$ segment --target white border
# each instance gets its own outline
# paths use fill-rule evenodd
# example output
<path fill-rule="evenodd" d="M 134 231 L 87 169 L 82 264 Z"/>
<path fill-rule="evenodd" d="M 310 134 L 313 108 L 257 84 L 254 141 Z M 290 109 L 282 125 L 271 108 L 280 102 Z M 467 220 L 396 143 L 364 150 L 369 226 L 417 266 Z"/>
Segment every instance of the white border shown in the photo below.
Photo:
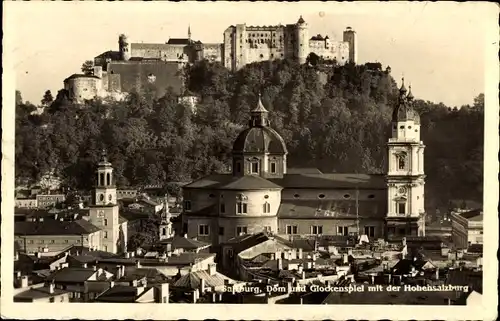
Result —
<path fill-rule="evenodd" d="M 457 306 L 405 306 L 383 305 L 376 306 L 360 305 L 257 305 L 167 304 L 122 304 L 78 303 L 54 305 L 13 303 L 13 263 L 13 247 L 14 167 L 14 103 L 15 81 L 12 63 L 13 48 L 11 42 L 21 21 L 13 21 L 7 13 L 12 6 L 19 5 L 34 10 L 40 5 L 67 6 L 102 6 L 108 6 L 117 5 L 134 7 L 139 11 L 149 3 L 125 2 L 115 3 L 71 2 L 60 3 L 34 2 L 4 2 L 4 28 L 8 27 L 7 34 L 4 29 L 3 57 L 2 146 L 2 240 L 1 307 L 2 317 L 20 319 L 27 318 L 68 319 L 72 318 L 91 319 L 205 319 L 209 318 L 226 319 L 422 319 L 496 319 L 496 315 L 498 264 L 496 257 L 498 246 L 498 160 L 499 141 L 498 128 L 499 121 L 498 94 L 499 75 L 498 70 L 498 7 L 492 3 L 474 3 L 474 5 L 489 7 L 490 14 L 481 17 L 490 21 L 488 29 L 484 31 L 486 51 L 485 74 L 485 136 L 484 169 L 484 239 L 486 243 L 484 249 L 484 277 L 483 306 L 474 308 Z M 357 3 L 335 3 L 335 11 L 339 14 L 345 12 L 360 14 L 380 10 L 380 6 L 385 5 L 384 10 L 391 10 L 391 14 L 403 14 L 409 10 L 409 3 L 403 2 L 393 3 L 359 2 Z M 300 6 L 304 13 L 320 10 L 321 6 L 331 9 L 331 3 L 316 3 L 313 10 L 310 2 L 305 3 L 253 3 L 269 10 L 282 10 L 288 6 Z M 233 6 L 249 4 L 203 3 L 182 2 L 176 5 L 180 12 L 193 10 L 192 6 L 204 5 L 205 9 L 232 12 Z M 448 5 L 447 12 L 461 3 L 437 3 L 440 5 Z M 423 3 L 428 6 L 436 5 L 436 3 Z M 53 15 L 59 19 L 63 16 Z M 410 4 L 416 6 L 423 4 Z"/>

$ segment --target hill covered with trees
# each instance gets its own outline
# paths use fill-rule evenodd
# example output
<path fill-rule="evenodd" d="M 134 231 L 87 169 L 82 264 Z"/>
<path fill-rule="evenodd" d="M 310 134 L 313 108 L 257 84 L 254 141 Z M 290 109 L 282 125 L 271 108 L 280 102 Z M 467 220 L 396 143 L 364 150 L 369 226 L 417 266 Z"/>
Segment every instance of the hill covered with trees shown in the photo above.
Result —
<path fill-rule="evenodd" d="M 316 65 L 298 65 L 290 61 L 280 61 L 255 63 L 233 73 L 219 64 L 203 61 L 186 69 L 186 85 L 188 90 L 201 97 L 196 114 L 178 102 L 171 92 L 156 100 L 152 88 L 144 88 L 141 94 L 131 93 L 124 102 L 93 100 L 81 105 L 74 105 L 60 92 L 52 103 L 48 97 L 43 98 L 44 113 L 32 114 L 36 106 L 23 101 L 18 91 L 16 102 L 16 178 L 18 182 L 26 181 L 33 182 L 52 169 L 72 188 L 91 189 L 93 182 L 93 170 L 102 148 L 106 148 L 115 168 L 119 185 L 162 184 L 173 181 L 188 181 L 216 171 L 229 170 L 232 143 L 249 119 L 249 112 L 256 104 L 260 92 L 265 106 L 270 112 L 271 126 L 283 136 L 289 149 L 289 167 L 316 167 L 325 172 L 381 173 L 385 171 L 387 153 L 385 145 L 389 136 L 391 113 L 398 96 L 398 87 L 388 71 L 383 71 L 377 64 L 336 66 Z M 482 200 L 484 95 L 476 97 L 473 105 L 456 109 L 418 99 L 418 87 L 412 92 L 417 96 L 416 105 L 422 120 L 422 139 L 425 143 L 426 201 L 429 207 L 442 206 L 450 199 L 463 199 Z"/>

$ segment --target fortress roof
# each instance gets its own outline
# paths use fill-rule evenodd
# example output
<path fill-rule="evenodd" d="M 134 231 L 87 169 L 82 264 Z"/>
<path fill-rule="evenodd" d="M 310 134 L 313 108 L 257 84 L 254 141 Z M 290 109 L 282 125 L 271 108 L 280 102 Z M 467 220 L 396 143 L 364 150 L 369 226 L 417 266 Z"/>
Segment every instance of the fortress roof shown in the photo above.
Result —
<path fill-rule="evenodd" d="M 191 43 L 191 40 L 187 38 L 170 38 L 167 43 L 167 44 L 176 45 L 187 45 Z"/>
<path fill-rule="evenodd" d="M 100 78 L 94 75 L 77 74 L 73 74 L 64 80 L 64 82 L 66 82 L 72 79 L 81 78 L 91 78 L 100 79 Z"/>

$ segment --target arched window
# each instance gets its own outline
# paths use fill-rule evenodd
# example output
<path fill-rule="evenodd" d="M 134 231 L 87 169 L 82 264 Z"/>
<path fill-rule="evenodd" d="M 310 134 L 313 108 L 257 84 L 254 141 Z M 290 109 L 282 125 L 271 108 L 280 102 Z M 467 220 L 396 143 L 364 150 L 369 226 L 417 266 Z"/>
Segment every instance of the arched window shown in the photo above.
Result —
<path fill-rule="evenodd" d="M 107 173 L 106 178 L 106 185 L 109 185 L 107 186 L 111 185 L 111 177 L 110 173 Z"/>
<path fill-rule="evenodd" d="M 267 214 L 270 213 L 270 204 L 267 202 L 263 204 L 263 213 Z"/>
<path fill-rule="evenodd" d="M 99 178 L 99 185 L 102 186 L 104 185 L 104 173 L 100 173 Z"/>
<path fill-rule="evenodd" d="M 404 155 L 400 155 L 398 158 L 398 169 L 400 170 L 404 170 L 406 166 L 405 156 Z"/>

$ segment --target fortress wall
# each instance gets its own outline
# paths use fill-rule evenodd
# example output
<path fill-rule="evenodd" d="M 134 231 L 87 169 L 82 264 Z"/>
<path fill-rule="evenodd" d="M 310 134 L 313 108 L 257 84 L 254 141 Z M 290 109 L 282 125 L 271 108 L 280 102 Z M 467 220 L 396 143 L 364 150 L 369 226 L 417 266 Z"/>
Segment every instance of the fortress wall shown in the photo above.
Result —
<path fill-rule="evenodd" d="M 220 62 L 222 62 L 223 56 L 223 45 L 218 43 L 212 43 L 208 44 L 203 44 L 203 58 L 206 59 L 215 61 Z"/>
<path fill-rule="evenodd" d="M 140 91 L 144 86 L 150 84 L 149 77 L 151 74 L 155 79 L 153 84 L 157 91 L 157 95 L 161 97 L 164 95 L 168 87 L 172 87 L 176 94 L 181 94 L 184 85 L 180 69 L 178 63 L 171 63 L 159 61 L 157 62 L 126 62 L 128 63 L 113 62 L 109 64 L 109 72 L 111 77 L 111 73 L 120 75 L 120 81 L 121 91 L 126 92 Z"/>

